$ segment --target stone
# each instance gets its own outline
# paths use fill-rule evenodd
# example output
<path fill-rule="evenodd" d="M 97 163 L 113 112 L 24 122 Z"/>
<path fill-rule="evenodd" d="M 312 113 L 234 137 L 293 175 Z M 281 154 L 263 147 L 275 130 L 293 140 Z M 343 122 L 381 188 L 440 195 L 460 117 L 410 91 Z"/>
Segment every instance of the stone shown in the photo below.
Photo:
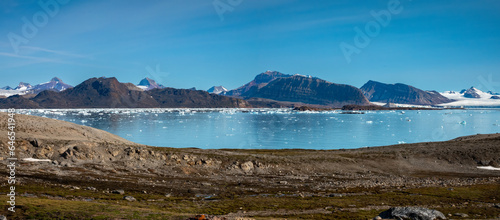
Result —
<path fill-rule="evenodd" d="M 123 195 L 125 192 L 125 191 L 120 189 L 118 190 L 114 190 L 110 193 L 117 194 Z"/>
<path fill-rule="evenodd" d="M 131 201 L 136 201 L 136 199 L 134 197 L 130 196 L 126 196 L 122 198 L 125 200 L 129 201 L 133 202 Z"/>
<path fill-rule="evenodd" d="M 494 167 L 499 168 L 500 166 L 497 162 L 493 161 L 491 161 L 487 164 L 490 166 Z"/>
<path fill-rule="evenodd" d="M 240 165 L 241 169 L 245 172 L 249 172 L 254 169 L 254 167 L 253 162 L 249 161 L 244 163 L 243 163 Z"/>
<path fill-rule="evenodd" d="M 341 197 L 344 195 L 340 193 L 334 193 L 327 196 L 332 197 Z"/>
<path fill-rule="evenodd" d="M 20 196 L 25 197 L 35 198 L 38 197 L 34 194 L 24 193 L 25 194 L 21 194 Z"/>
<path fill-rule="evenodd" d="M 0 215 L 0 220 L 7 220 L 6 216 L 2 215 Z"/>
<path fill-rule="evenodd" d="M 469 215 L 464 213 L 455 213 L 452 215 L 461 217 L 465 218 L 469 217 Z"/>
<path fill-rule="evenodd" d="M 443 213 L 439 211 L 420 207 L 393 207 L 379 214 L 380 217 L 384 219 L 391 219 L 412 220 L 429 220 L 442 219 L 446 219 L 446 218 Z"/>
<path fill-rule="evenodd" d="M 32 139 L 30 139 L 28 140 L 32 146 L 36 147 L 40 147 L 41 145 L 38 139 L 34 138 Z"/>

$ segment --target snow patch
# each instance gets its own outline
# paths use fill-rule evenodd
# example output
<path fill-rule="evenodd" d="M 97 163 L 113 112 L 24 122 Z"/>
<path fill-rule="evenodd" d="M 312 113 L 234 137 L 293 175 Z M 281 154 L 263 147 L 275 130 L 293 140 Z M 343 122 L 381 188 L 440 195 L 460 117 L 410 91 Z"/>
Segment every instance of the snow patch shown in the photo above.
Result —
<path fill-rule="evenodd" d="M 449 99 L 454 100 L 453 102 L 447 103 L 439 104 L 439 106 L 500 106 L 500 100 L 496 99 L 490 99 L 493 95 L 489 93 L 485 92 L 482 91 L 476 88 L 473 87 L 469 89 L 473 91 L 478 95 L 479 95 L 479 98 L 472 98 L 466 97 L 464 96 L 465 92 L 465 91 L 461 93 L 460 92 L 452 91 L 446 91 L 440 94 L 444 96 Z"/>
<path fill-rule="evenodd" d="M 21 160 L 24 160 L 22 161 L 35 162 L 51 162 L 51 160 L 49 159 L 41 159 L 29 158 L 25 158 Z"/>
<path fill-rule="evenodd" d="M 490 170 L 495 170 L 500 171 L 500 168 L 498 168 L 491 166 L 480 166 L 476 167 L 479 169 Z"/>
<path fill-rule="evenodd" d="M 142 86 L 138 85 L 135 87 L 137 87 L 143 90 L 146 90 L 150 87 L 146 86 Z"/>

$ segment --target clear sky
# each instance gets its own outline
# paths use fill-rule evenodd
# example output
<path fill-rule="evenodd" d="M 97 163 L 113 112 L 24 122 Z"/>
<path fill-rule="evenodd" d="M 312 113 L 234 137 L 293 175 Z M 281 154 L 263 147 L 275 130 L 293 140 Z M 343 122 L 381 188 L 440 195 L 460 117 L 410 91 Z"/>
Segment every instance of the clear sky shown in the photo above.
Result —
<path fill-rule="evenodd" d="M 474 86 L 484 89 L 491 88 L 500 93 L 500 0 L 399 0 L 307 0 L 77 0 L 17 0 L 1 0 L 0 5 L 0 86 L 15 86 L 22 80 L 36 85 L 57 76 L 67 83 L 75 85 L 91 77 L 114 76 L 122 82 L 138 83 L 143 77 L 149 77 L 169 87 L 207 89 L 214 85 L 222 85 L 230 89 L 243 85 L 265 70 L 275 70 L 285 73 L 311 75 L 336 83 L 350 84 L 360 88 L 368 79 L 389 83 L 406 83 L 425 90 L 458 90 Z"/>

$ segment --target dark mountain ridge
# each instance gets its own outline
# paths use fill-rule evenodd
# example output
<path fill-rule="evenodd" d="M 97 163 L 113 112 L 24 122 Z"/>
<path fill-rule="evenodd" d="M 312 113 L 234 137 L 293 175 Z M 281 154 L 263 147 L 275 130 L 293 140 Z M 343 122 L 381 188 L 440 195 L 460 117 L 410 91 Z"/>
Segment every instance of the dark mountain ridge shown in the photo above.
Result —
<path fill-rule="evenodd" d="M 47 90 L 40 93 L 33 98 L 29 99 L 19 96 L 14 96 L 0 100 L 0 108 L 130 108 L 183 107 L 248 107 L 249 104 L 245 101 L 234 98 L 215 95 L 204 91 L 197 91 L 182 89 L 167 88 L 163 89 L 154 89 L 147 91 L 141 91 L 126 83 L 121 83 L 115 78 L 105 78 L 92 78 L 87 80 L 75 87 L 59 92 Z"/>
<path fill-rule="evenodd" d="M 283 77 L 275 79 L 262 87 L 253 87 L 245 93 L 245 97 L 260 98 L 269 99 L 278 101 L 295 102 L 317 105 L 322 105 L 334 107 L 341 107 L 347 104 L 367 105 L 371 103 L 363 96 L 362 91 L 353 86 L 333 83 L 317 78 L 295 75 L 290 77 Z"/>
<path fill-rule="evenodd" d="M 395 103 L 404 104 L 427 105 L 432 105 L 450 102 L 453 101 L 434 91 L 424 91 L 409 85 L 399 83 L 393 84 L 387 84 L 374 81 L 371 80 L 361 87 L 363 93 L 370 101 L 374 102 Z"/>
<path fill-rule="evenodd" d="M 238 88 L 221 94 L 228 96 L 239 97 L 248 97 L 247 92 L 252 89 L 256 88 L 260 88 L 267 85 L 270 82 L 278 78 L 291 77 L 292 75 L 285 74 L 275 71 L 269 71 L 269 70 L 256 76 L 253 80 L 246 84 Z"/>

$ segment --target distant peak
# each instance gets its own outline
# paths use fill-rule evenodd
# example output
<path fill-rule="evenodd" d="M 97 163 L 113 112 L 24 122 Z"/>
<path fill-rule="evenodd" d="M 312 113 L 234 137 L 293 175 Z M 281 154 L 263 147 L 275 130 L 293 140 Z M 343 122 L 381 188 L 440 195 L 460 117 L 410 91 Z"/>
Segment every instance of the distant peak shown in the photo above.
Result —
<path fill-rule="evenodd" d="M 262 74 L 283 74 L 277 71 L 268 70 Z"/>
<path fill-rule="evenodd" d="M 469 91 L 482 92 L 482 91 L 478 89 L 473 86 L 469 89 Z"/>
<path fill-rule="evenodd" d="M 143 79 L 142 79 L 138 85 L 143 86 L 155 85 L 156 83 L 155 81 L 147 77 Z"/>
<path fill-rule="evenodd" d="M 62 80 L 60 78 L 56 77 L 55 77 L 50 80 L 53 82 L 62 82 Z"/>
<path fill-rule="evenodd" d="M 220 86 L 214 86 L 207 90 L 207 92 L 211 93 L 218 94 L 230 91 L 224 87 L 222 85 Z"/>
<path fill-rule="evenodd" d="M 19 86 L 30 86 L 30 84 L 29 83 L 21 82 L 20 81 Z"/>
<path fill-rule="evenodd" d="M 166 87 L 162 85 L 157 83 L 156 81 L 147 77 L 145 77 L 145 78 L 141 80 L 137 86 L 144 90 L 149 90 L 157 88 L 161 89 Z"/>
<path fill-rule="evenodd" d="M 295 74 L 294 73 L 293 77 L 297 77 L 310 78 L 314 78 L 310 75 L 306 75 L 298 74 L 299 73 Z"/>
<path fill-rule="evenodd" d="M 366 84 L 384 84 L 386 83 L 382 83 L 378 81 L 373 80 L 369 80 Z"/>

